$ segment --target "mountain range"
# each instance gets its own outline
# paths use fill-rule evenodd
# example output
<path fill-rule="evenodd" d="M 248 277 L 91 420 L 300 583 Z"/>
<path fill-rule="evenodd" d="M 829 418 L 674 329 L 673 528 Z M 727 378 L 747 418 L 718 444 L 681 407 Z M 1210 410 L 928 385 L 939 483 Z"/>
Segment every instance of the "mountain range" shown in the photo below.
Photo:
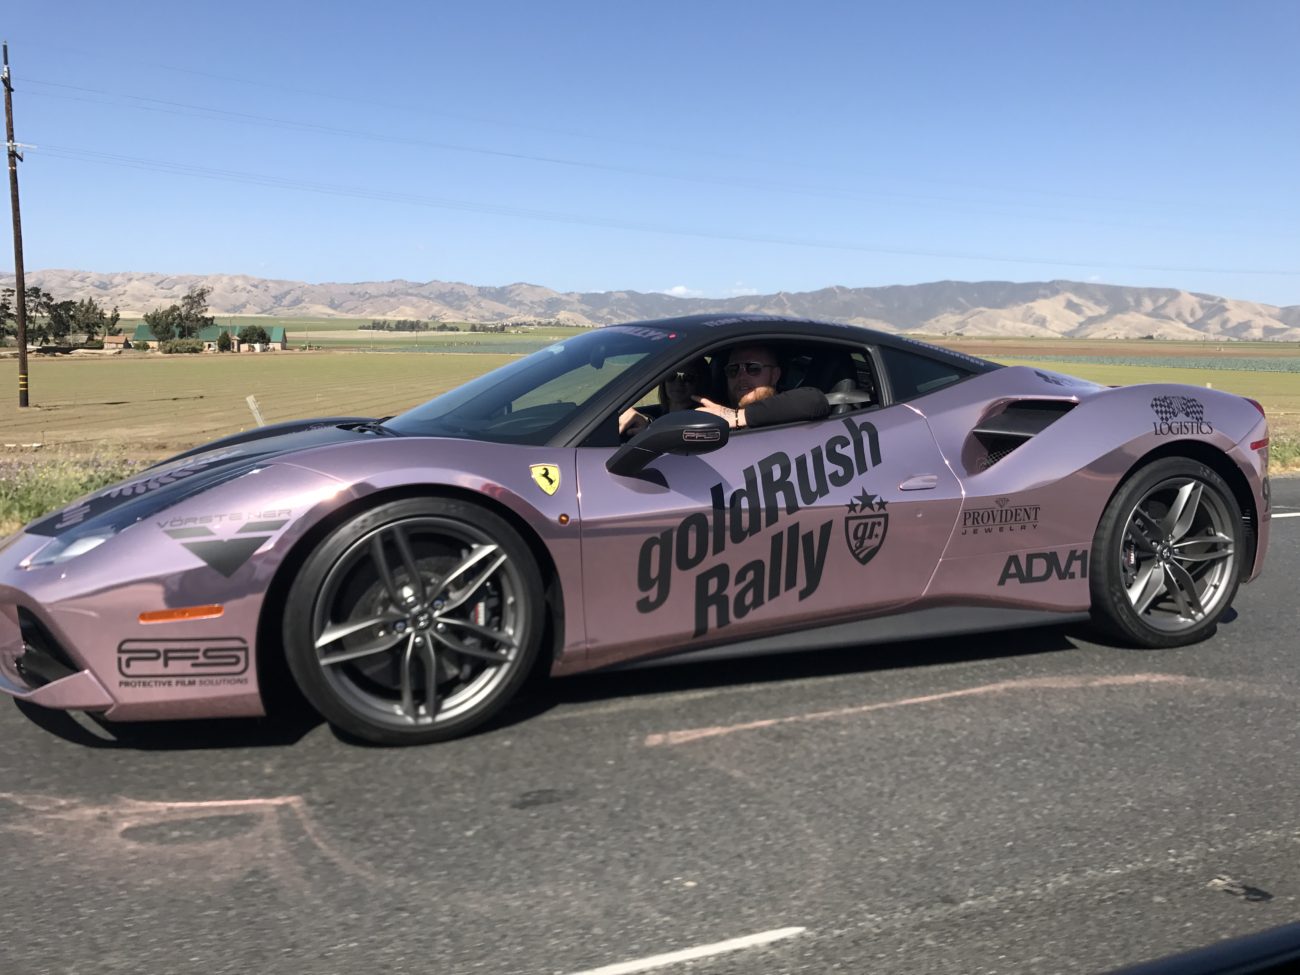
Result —
<path fill-rule="evenodd" d="M 210 287 L 209 307 L 215 315 L 297 317 L 404 318 L 481 322 L 552 320 L 578 325 L 594 325 L 706 312 L 763 313 L 852 322 L 886 330 L 936 336 L 1204 339 L 1300 340 L 1300 304 L 1282 307 L 1173 289 L 1132 287 L 1060 280 L 1045 282 L 940 282 L 867 288 L 829 287 L 818 290 L 711 299 L 632 291 L 562 292 L 523 282 L 497 288 L 445 282 L 392 281 L 318 284 L 235 275 L 171 275 L 150 273 L 43 270 L 27 273 L 28 284 L 38 284 L 58 300 L 92 297 L 128 317 L 177 302 L 194 285 Z M 12 286 L 12 274 L 0 279 Z"/>

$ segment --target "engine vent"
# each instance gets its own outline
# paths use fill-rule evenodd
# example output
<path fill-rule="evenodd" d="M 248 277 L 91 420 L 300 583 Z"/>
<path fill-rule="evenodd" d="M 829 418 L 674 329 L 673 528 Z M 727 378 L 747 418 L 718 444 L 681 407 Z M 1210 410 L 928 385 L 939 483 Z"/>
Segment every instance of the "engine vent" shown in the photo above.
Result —
<path fill-rule="evenodd" d="M 986 470 L 1041 432 L 1076 406 L 1073 402 L 1057 400 L 1023 400 L 1010 403 L 1001 411 L 984 418 L 972 431 L 971 467 L 977 471 Z"/>

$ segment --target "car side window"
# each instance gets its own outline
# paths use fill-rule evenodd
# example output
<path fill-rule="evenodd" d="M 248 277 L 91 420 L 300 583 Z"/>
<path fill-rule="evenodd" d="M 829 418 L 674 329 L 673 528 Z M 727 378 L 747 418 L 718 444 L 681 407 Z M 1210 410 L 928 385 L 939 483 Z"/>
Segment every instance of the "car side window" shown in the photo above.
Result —
<path fill-rule="evenodd" d="M 933 391 L 970 376 L 971 372 L 960 367 L 922 355 L 884 345 L 880 350 L 895 402 L 911 399 Z"/>

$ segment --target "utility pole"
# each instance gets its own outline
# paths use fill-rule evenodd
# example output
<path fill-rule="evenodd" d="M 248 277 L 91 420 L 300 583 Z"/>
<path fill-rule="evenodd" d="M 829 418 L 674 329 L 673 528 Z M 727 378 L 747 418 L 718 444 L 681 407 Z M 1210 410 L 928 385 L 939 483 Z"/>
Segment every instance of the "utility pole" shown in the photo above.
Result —
<path fill-rule="evenodd" d="M 3 45 L 3 81 L 6 124 L 6 138 L 13 228 L 16 305 L 16 321 L 19 375 L 19 408 L 29 407 L 29 382 L 27 356 L 25 276 L 24 274 L 17 165 L 22 158 L 15 140 L 12 104 L 12 91 L 6 41 Z"/>

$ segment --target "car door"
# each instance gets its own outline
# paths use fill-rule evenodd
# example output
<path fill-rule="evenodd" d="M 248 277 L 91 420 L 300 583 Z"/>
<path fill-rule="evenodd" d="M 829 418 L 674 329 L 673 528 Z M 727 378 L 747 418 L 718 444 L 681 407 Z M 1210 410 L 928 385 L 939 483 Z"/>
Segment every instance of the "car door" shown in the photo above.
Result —
<path fill-rule="evenodd" d="M 808 422 L 733 433 L 728 443 L 714 452 L 689 456 L 662 455 L 647 466 L 663 477 L 621 477 L 605 469 L 614 448 L 579 447 L 577 463 L 589 667 L 874 615 L 910 603 L 923 593 L 947 542 L 960 507 L 961 487 L 939 452 L 925 420 L 908 406 L 899 405 Z"/>

